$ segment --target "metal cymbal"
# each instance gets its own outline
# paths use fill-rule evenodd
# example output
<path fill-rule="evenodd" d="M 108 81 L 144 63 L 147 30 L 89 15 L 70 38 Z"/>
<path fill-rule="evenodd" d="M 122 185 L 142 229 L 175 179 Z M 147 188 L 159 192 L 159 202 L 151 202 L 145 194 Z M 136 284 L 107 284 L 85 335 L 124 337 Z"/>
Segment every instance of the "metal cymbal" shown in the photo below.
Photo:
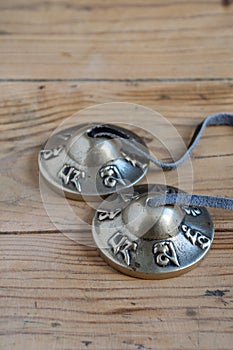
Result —
<path fill-rule="evenodd" d="M 114 268 L 128 275 L 141 278 L 150 279 L 162 279 L 177 276 L 192 269 L 205 255 L 208 251 L 214 238 L 214 227 L 210 216 L 205 206 L 200 208 L 188 206 L 169 205 L 153 208 L 148 205 L 148 200 L 154 196 L 169 193 L 178 192 L 178 189 L 170 186 L 158 185 L 140 185 L 134 187 L 134 191 L 130 194 L 125 191 L 110 196 L 101 204 L 96 213 L 93 220 L 93 237 L 96 244 L 100 251 L 102 257 Z"/>
<path fill-rule="evenodd" d="M 84 198 L 90 200 L 95 200 L 97 196 L 106 196 L 118 190 L 132 186 L 143 178 L 147 171 L 149 163 L 149 159 L 137 153 L 138 147 L 148 154 L 150 154 L 143 139 L 127 129 L 111 124 L 94 124 L 84 124 L 69 128 L 52 135 L 41 150 L 39 154 L 39 168 L 42 175 L 53 188 L 64 192 L 66 196 L 80 200 Z M 135 147 L 130 147 L 133 143 Z"/>

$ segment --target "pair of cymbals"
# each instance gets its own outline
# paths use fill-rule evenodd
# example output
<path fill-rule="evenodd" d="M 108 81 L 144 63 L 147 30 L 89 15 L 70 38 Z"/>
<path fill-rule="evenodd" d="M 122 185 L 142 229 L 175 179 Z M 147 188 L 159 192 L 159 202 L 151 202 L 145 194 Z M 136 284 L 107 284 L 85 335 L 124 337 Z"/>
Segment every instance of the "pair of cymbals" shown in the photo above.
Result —
<path fill-rule="evenodd" d="M 104 198 L 93 219 L 93 236 L 97 246 L 105 260 L 111 265 L 120 271 L 132 276 L 143 278 L 165 278 L 179 275 L 195 266 L 208 251 L 213 240 L 214 231 L 212 221 L 206 208 L 199 208 L 174 205 L 169 205 L 154 207 L 150 205 L 149 199 L 159 194 L 165 195 L 169 192 L 178 192 L 177 188 L 161 185 L 135 185 L 145 176 L 149 166 L 149 151 L 143 139 L 131 131 L 115 125 L 94 123 L 80 125 L 66 129 L 55 134 L 49 139 L 41 150 L 39 156 L 39 167 L 41 173 L 49 185 L 58 191 L 63 191 L 65 195 L 73 199 L 94 200 Z"/>

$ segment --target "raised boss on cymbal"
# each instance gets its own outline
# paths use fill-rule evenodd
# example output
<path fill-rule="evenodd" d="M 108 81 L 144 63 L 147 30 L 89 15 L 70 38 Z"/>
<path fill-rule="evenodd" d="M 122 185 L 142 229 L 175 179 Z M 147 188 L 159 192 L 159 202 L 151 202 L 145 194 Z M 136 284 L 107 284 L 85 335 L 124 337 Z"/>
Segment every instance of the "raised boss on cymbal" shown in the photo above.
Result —
<path fill-rule="evenodd" d="M 149 163 L 148 157 L 143 157 L 136 149 L 141 150 L 146 154 L 150 154 L 143 139 L 127 129 L 111 124 L 95 124 L 84 124 L 61 131 L 51 136 L 41 150 L 39 156 L 39 164 L 40 172 L 46 180 L 55 190 L 59 190 L 64 192 L 66 196 L 79 200 L 84 198 L 90 200 L 95 200 L 96 196 L 106 196 L 119 190 L 129 187 L 133 185 L 143 178 L 147 171 Z M 133 143 L 134 147 L 130 147 Z"/>
<path fill-rule="evenodd" d="M 111 266 L 120 271 L 131 276 L 148 279 L 162 279 L 177 276 L 191 269 L 202 259 L 209 249 L 213 240 L 214 234 L 214 228 L 210 215 L 205 207 L 170 205 L 155 207 L 149 205 L 149 199 L 159 194 L 174 193 L 179 190 L 171 186 L 157 185 L 139 185 L 134 187 L 134 191 L 130 193 L 124 191 L 115 195 L 109 196 L 100 206 L 96 212 L 93 221 L 93 238 L 102 256 Z"/>

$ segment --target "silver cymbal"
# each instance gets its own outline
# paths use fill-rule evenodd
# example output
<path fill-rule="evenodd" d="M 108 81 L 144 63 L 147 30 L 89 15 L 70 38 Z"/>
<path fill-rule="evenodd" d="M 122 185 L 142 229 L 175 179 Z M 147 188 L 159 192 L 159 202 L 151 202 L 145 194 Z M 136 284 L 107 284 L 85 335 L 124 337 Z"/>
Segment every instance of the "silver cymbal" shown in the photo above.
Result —
<path fill-rule="evenodd" d="M 51 136 L 41 150 L 38 158 L 40 172 L 47 181 L 55 190 L 62 191 L 69 197 L 80 200 L 84 198 L 90 200 L 94 200 L 99 196 L 106 196 L 119 190 L 130 187 L 142 179 L 146 173 L 148 168 L 149 162 L 148 158 L 142 156 L 136 149 L 142 149 L 146 154 L 150 154 L 144 140 L 133 132 L 121 127 L 111 124 L 95 124 L 84 124 L 61 131 Z"/>
<path fill-rule="evenodd" d="M 200 207 L 169 205 L 153 208 L 148 205 L 148 200 L 154 196 L 169 193 L 178 192 L 178 189 L 170 186 L 158 185 L 140 185 L 134 187 L 134 191 L 130 193 L 126 190 L 121 193 L 109 196 L 99 207 L 93 219 L 92 231 L 94 240 L 104 260 L 116 269 L 128 275 L 141 278 L 150 279 L 162 279 L 177 276 L 190 270 L 197 265 L 206 254 L 210 248 L 214 237 L 214 228 L 210 215 L 205 207 Z"/>

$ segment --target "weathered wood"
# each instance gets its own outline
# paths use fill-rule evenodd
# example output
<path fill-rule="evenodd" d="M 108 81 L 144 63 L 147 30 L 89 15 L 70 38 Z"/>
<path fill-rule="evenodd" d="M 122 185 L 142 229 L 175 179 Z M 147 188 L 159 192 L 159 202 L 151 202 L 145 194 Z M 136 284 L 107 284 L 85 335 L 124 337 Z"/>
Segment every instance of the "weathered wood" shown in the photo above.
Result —
<path fill-rule="evenodd" d="M 60 234 L 38 235 L 0 235 L 1 277 L 1 285 L 0 308 L 1 312 L 0 349 L 40 348 L 47 345 L 52 349 L 91 349 L 95 350 L 110 349 L 181 349 L 184 345 L 186 350 L 196 349 L 231 350 L 232 328 L 232 290 L 233 286 L 232 271 L 232 250 L 225 249 L 223 255 L 213 249 L 195 270 L 181 277 L 162 281 L 144 281 L 128 277 L 116 272 L 106 265 L 94 249 L 77 245 Z"/>
<path fill-rule="evenodd" d="M 54 231 L 55 228 L 43 207 L 39 190 L 37 157 L 40 148 L 52 131 L 69 116 L 83 108 L 98 103 L 109 101 L 118 101 L 139 103 L 157 110 L 174 125 L 187 145 L 195 126 L 207 115 L 219 111 L 228 109 L 233 102 L 232 83 L 188 83 L 167 83 L 162 85 L 158 83 L 140 83 L 136 84 L 118 83 L 83 83 L 78 86 L 72 83 L 47 83 L 42 85 L 37 83 L 1 83 L 0 88 L 2 103 L 2 108 L 0 112 L 1 120 L 2 159 L 0 172 L 3 191 L 1 205 L 1 232 L 36 232 L 46 230 Z M 193 184 L 188 177 L 182 176 L 182 183 L 178 175 L 186 172 L 186 162 L 179 170 L 179 174 L 175 171 L 164 173 L 160 171 L 154 172 L 152 166 L 148 176 L 151 182 L 159 183 L 163 182 L 165 176 L 167 184 L 181 187 L 189 192 L 193 189 L 196 193 L 232 196 L 232 127 L 210 127 L 205 133 L 192 157 L 193 175 Z M 232 230 L 232 215 L 231 211 L 212 210 L 217 230 Z M 64 228 L 63 202 L 58 196 L 54 210 L 57 224 Z M 149 137 L 148 144 L 158 158 L 167 159 L 168 155 L 161 144 L 156 143 L 154 147 Z M 82 217 L 86 216 L 86 209 L 84 203 L 72 202 Z M 83 229 L 83 225 L 78 226 L 76 221 L 71 220 L 68 227 L 74 229 Z M 161 138 L 167 144 L 167 128 Z M 179 146 L 175 137 L 172 137 L 172 144 Z M 57 211 L 60 202 L 60 219 Z M 177 156 L 181 155 L 178 147 Z"/>
<path fill-rule="evenodd" d="M 0 2 L 0 22 L 1 42 L 0 75 L 1 79 L 26 79 L 30 78 L 39 79 L 44 78 L 81 79 L 133 79 L 138 78 L 149 79 L 153 78 L 160 79 L 201 79 L 206 78 L 210 79 L 233 78 L 232 73 L 233 58 L 230 52 L 233 45 L 232 37 L 233 23 L 233 6 L 223 7 L 220 0 L 216 1 L 196 1 L 180 2 L 176 0 L 165 1 L 136 1 L 132 0 L 122 1 L 78 1 L 50 1 L 44 2 L 19 0 L 14 2 Z"/>
<path fill-rule="evenodd" d="M 122 101 L 141 104 L 161 113 L 174 125 L 187 145 L 194 128 L 207 115 L 221 111 L 232 111 L 233 101 L 233 21 L 233 6 L 222 6 L 220 0 L 212 0 L 179 2 L 175 0 L 160 1 L 64 0 L 53 1 L 23 0 L 0 1 L 0 214 L 0 350 L 50 349 L 63 350 L 91 349 L 96 350 L 231 350 L 233 338 L 232 327 L 233 277 L 232 273 L 233 225 L 232 211 L 211 209 L 216 231 L 213 247 L 198 267 L 181 277 L 162 281 L 142 281 L 124 276 L 107 266 L 93 246 L 90 224 L 94 209 L 83 203 L 69 201 L 75 216 L 66 215 L 61 197 L 50 195 L 46 213 L 39 190 L 37 157 L 40 147 L 54 129 L 75 112 L 98 103 Z M 192 156 L 193 180 L 187 175 L 187 162 L 176 172 L 149 171 L 149 182 L 163 182 L 183 188 L 194 193 L 233 196 L 232 161 L 232 128 L 228 127 L 208 128 Z M 169 155 L 162 145 L 146 135 L 147 144 L 158 158 L 168 159 Z M 177 138 L 162 131 L 161 139 L 171 143 L 179 157 L 181 150 Z M 84 220 L 78 221 L 77 215 Z"/>

